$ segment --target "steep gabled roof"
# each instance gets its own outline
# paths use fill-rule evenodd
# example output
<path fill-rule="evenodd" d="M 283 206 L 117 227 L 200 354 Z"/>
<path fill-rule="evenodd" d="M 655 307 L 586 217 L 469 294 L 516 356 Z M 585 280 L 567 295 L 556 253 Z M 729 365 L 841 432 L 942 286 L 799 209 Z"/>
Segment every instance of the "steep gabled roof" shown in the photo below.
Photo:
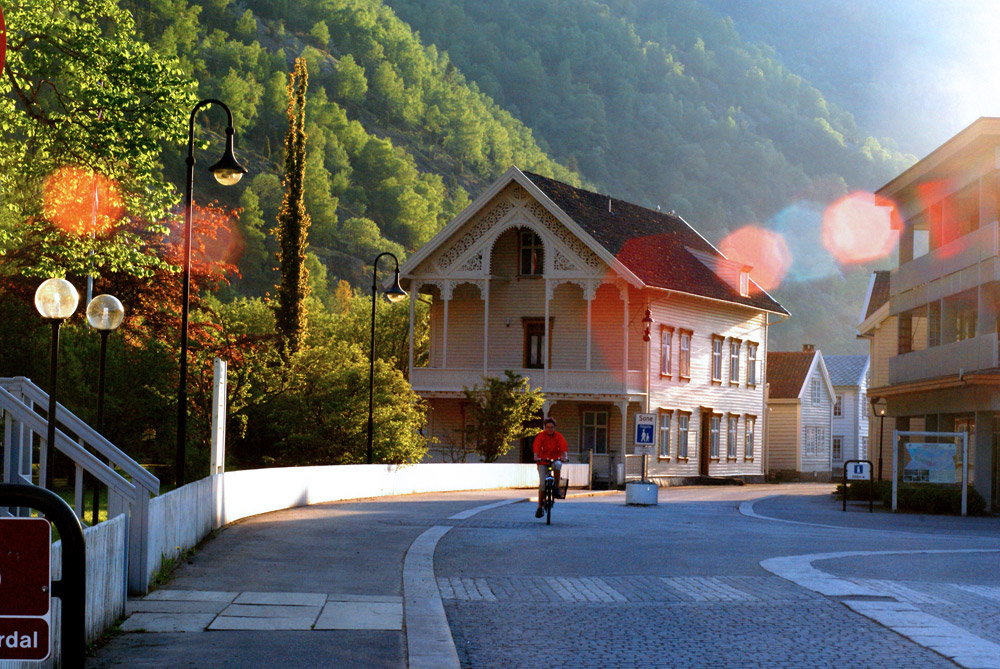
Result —
<path fill-rule="evenodd" d="M 878 270 L 873 273 L 874 280 L 872 282 L 870 294 L 867 301 L 867 309 L 862 320 L 866 319 L 872 315 L 877 309 L 889 300 L 890 274 L 889 270 Z"/>
<path fill-rule="evenodd" d="M 799 397 L 817 351 L 808 352 L 767 352 L 767 362 L 766 379 L 769 386 L 769 399 L 795 399 Z"/>
<path fill-rule="evenodd" d="M 861 386 L 867 368 L 869 359 L 869 355 L 829 355 L 823 357 L 833 386 Z"/>
<path fill-rule="evenodd" d="M 581 189 L 529 172 L 523 173 L 558 207 L 642 281 L 647 285 L 740 304 L 786 315 L 788 311 L 754 283 L 748 297 L 741 296 L 738 290 L 697 258 L 688 248 L 716 259 L 721 263 L 729 262 L 723 255 L 680 217 L 648 209 L 631 203 Z"/>

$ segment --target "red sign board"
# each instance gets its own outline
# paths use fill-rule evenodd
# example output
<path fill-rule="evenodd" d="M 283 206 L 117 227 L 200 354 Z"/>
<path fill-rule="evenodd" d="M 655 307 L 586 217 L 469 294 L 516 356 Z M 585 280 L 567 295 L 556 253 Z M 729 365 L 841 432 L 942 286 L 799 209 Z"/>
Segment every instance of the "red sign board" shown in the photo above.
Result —
<path fill-rule="evenodd" d="M 48 657 L 50 649 L 49 628 L 50 596 L 50 562 L 51 524 L 43 518 L 0 518 L 0 659 L 42 660 Z"/>

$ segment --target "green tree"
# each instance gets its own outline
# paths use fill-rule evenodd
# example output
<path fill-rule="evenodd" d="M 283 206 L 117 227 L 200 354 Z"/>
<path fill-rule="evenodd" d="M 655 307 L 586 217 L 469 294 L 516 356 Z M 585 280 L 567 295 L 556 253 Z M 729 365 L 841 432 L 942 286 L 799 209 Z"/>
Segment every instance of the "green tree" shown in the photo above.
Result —
<path fill-rule="evenodd" d="M 276 319 L 282 350 L 289 354 L 297 352 L 301 348 L 305 336 L 306 322 L 305 298 L 308 294 L 308 273 L 305 265 L 307 237 L 310 218 L 305 208 L 305 176 L 306 156 L 305 107 L 308 75 L 304 58 L 297 58 L 288 85 L 288 129 L 285 139 L 285 192 L 278 218 L 279 226 L 277 232 L 280 245 L 279 257 L 281 280 L 278 290 L 278 307 Z"/>
<path fill-rule="evenodd" d="M 349 54 L 340 59 L 334 79 L 335 86 L 334 91 L 338 98 L 351 103 L 357 103 L 364 99 L 368 86 L 363 67 L 356 63 L 353 55 Z"/>
<path fill-rule="evenodd" d="M 16 248 L 24 252 L 7 269 L 27 275 L 93 274 L 113 268 L 146 277 L 166 264 L 150 247 L 150 233 L 165 231 L 157 225 L 177 202 L 178 192 L 163 181 L 160 172 L 160 141 L 179 144 L 185 139 L 185 119 L 195 101 L 193 82 L 178 69 L 176 60 L 156 55 L 136 35 L 133 17 L 113 0 L 41 0 L 13 4 L 6 14 L 8 53 L 0 79 L 0 190 L 0 254 Z M 107 184 L 98 189 L 105 196 L 98 208 L 121 201 L 113 216 L 101 209 L 106 224 L 90 230 L 90 216 L 80 216 L 79 224 L 59 227 L 61 213 L 71 215 L 89 190 L 91 203 L 97 181 Z M 45 185 L 68 196 L 60 208 L 45 207 Z M 69 164 L 82 168 L 68 177 L 56 170 Z"/>
<path fill-rule="evenodd" d="M 532 389 L 527 379 L 506 369 L 504 378 L 494 377 L 484 377 L 484 384 L 462 389 L 469 405 L 467 416 L 470 420 L 465 433 L 466 441 L 474 444 L 476 450 L 486 462 L 494 462 L 508 451 L 517 440 L 531 435 L 532 431 L 525 428 L 524 423 L 537 415 L 544 403 L 544 396 L 539 388 Z"/>

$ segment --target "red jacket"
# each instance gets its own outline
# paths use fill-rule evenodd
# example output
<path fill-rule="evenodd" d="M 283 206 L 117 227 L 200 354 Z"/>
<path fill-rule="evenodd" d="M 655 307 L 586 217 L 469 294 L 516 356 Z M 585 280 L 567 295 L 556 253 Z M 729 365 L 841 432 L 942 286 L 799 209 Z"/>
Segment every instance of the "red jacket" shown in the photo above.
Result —
<path fill-rule="evenodd" d="M 538 434 L 533 443 L 534 457 L 536 461 L 542 460 L 553 461 L 557 459 L 564 459 L 568 449 L 568 445 L 564 437 L 558 432 L 554 432 L 551 436 L 543 431 Z"/>

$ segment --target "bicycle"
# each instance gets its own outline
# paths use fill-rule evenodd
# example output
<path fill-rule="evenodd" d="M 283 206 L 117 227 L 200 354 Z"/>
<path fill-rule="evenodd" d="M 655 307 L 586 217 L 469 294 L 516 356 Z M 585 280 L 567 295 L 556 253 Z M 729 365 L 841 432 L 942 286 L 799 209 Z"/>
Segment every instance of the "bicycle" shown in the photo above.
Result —
<path fill-rule="evenodd" d="M 551 510 L 554 505 L 555 499 L 565 499 L 568 485 L 568 480 L 565 476 L 560 478 L 560 484 L 557 490 L 553 473 L 552 463 L 550 461 L 546 466 L 546 476 L 544 482 L 542 497 L 542 505 L 545 512 L 547 526 L 551 524 Z"/>

